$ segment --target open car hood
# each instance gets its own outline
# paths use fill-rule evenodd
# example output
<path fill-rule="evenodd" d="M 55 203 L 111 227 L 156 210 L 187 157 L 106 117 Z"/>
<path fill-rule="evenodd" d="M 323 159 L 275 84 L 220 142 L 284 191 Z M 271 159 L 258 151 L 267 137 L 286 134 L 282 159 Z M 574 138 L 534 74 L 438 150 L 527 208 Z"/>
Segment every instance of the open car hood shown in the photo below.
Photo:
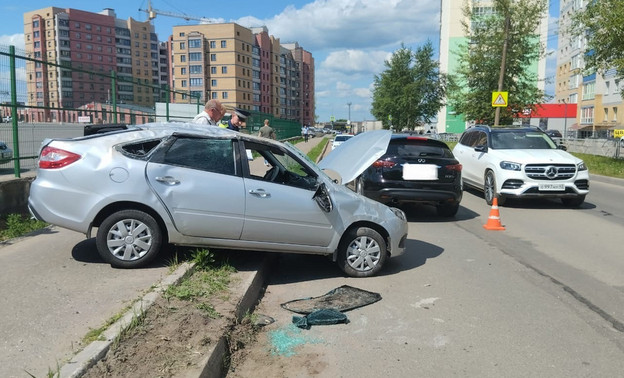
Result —
<path fill-rule="evenodd" d="M 338 147 L 332 151 L 317 164 L 322 170 L 330 170 L 335 172 L 340 175 L 341 183 L 345 184 L 352 181 L 368 168 L 369 166 L 386 152 L 392 133 L 390 130 L 376 130 L 362 133 L 344 142 Z"/>

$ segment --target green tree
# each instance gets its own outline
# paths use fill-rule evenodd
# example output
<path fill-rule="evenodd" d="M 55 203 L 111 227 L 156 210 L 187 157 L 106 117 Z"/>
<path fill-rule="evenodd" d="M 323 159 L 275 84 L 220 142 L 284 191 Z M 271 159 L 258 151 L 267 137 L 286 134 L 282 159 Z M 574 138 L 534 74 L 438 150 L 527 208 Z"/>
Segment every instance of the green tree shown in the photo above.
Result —
<path fill-rule="evenodd" d="M 624 79 L 624 1 L 620 0 L 613 1 L 590 1 L 584 9 L 573 14 L 571 18 L 570 30 L 572 37 L 585 37 L 587 42 L 585 48 L 585 53 L 584 57 L 586 74 L 596 72 L 603 74 L 608 70 L 615 69 L 618 79 Z M 624 97 L 624 86 L 621 91 Z"/>
<path fill-rule="evenodd" d="M 512 120 L 525 109 L 534 109 L 536 105 L 548 100 L 544 92 L 538 88 L 538 76 L 530 66 L 536 64 L 540 58 L 545 56 L 545 47 L 535 32 L 538 24 L 547 11 L 547 0 L 494 0 L 491 8 L 472 8 L 468 2 L 463 9 L 464 18 L 462 25 L 467 37 L 465 43 L 459 45 L 456 54 L 460 64 L 452 80 L 458 84 L 449 90 L 449 104 L 456 113 L 464 115 L 465 119 L 479 123 L 494 124 L 496 110 L 492 105 L 492 92 L 498 91 L 503 51 L 505 47 L 505 60 L 502 85 L 501 90 L 508 92 L 508 107 L 501 108 L 499 124 L 511 124 Z"/>
<path fill-rule="evenodd" d="M 430 122 L 444 104 L 447 85 L 447 76 L 439 72 L 439 63 L 433 59 L 433 48 L 430 41 L 423 46 L 414 51 L 403 46 L 393 54 L 390 60 L 385 61 L 386 70 L 374 77 L 373 99 L 371 112 L 378 120 L 382 120 L 385 129 L 391 125 L 395 128 L 400 129 L 406 128 L 411 129 L 418 125 Z"/>

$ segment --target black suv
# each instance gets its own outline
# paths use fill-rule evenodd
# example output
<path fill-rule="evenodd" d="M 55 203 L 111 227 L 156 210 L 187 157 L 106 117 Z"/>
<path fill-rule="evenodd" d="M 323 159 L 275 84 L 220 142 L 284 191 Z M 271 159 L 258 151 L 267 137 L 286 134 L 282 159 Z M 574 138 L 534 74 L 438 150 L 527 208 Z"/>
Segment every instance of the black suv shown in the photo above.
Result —
<path fill-rule="evenodd" d="M 436 207 L 438 215 L 445 217 L 452 217 L 457 213 L 462 196 L 462 182 L 461 175 L 462 167 L 453 155 L 452 151 L 444 142 L 426 137 L 414 136 L 406 134 L 393 134 L 385 154 L 376 161 L 361 175 L 355 181 L 355 191 L 377 201 L 390 205 L 412 202 L 430 204 Z"/>

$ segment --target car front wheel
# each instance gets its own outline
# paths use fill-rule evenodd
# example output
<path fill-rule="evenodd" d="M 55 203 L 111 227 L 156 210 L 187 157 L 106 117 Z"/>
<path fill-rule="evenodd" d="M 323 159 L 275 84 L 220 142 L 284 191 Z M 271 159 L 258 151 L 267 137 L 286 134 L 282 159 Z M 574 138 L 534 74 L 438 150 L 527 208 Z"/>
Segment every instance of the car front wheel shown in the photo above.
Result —
<path fill-rule="evenodd" d="M 484 197 L 488 205 L 492 205 L 494 198 L 498 197 L 497 201 L 498 205 L 503 205 L 505 201 L 505 197 L 498 195 L 496 188 L 496 180 L 493 171 L 487 171 L 485 175 L 483 192 L 484 190 Z"/>
<path fill-rule="evenodd" d="M 99 226 L 96 237 L 96 245 L 99 253 L 104 260 L 116 268 L 137 268 L 145 266 L 154 259 L 161 249 L 162 239 L 162 232 L 157 222 L 151 215 L 139 210 L 122 210 L 108 216 Z"/>
<path fill-rule="evenodd" d="M 381 235 L 376 231 L 370 228 L 364 227 L 351 229 L 345 236 L 342 241 L 339 248 L 339 256 L 338 263 L 341 269 L 348 275 L 352 277 L 369 277 L 374 275 L 381 269 L 385 262 L 387 257 L 387 249 L 385 241 Z"/>

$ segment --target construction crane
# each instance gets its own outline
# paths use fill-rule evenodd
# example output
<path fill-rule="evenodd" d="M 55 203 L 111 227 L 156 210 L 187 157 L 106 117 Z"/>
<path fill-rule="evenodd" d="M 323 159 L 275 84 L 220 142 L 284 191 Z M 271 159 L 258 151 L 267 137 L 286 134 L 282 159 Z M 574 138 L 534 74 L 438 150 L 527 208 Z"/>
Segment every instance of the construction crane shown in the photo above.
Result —
<path fill-rule="evenodd" d="M 201 23 L 213 23 L 214 21 L 208 18 L 200 17 L 196 17 L 181 13 L 177 13 L 159 10 L 152 7 L 151 2 L 152 1 L 148 1 L 148 9 L 143 9 L 139 8 L 139 12 L 140 11 L 147 13 L 149 21 L 153 20 L 158 15 L 185 19 L 187 21 L 191 20 L 198 21 Z"/>

